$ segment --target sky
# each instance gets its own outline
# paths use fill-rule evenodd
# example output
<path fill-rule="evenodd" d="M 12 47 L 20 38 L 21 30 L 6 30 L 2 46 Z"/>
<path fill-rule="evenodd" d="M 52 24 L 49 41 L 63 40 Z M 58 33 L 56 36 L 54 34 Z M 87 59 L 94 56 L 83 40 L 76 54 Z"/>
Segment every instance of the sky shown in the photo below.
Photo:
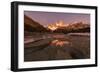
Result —
<path fill-rule="evenodd" d="M 61 20 L 65 23 L 63 24 L 67 24 L 66 25 L 70 23 L 78 22 L 82 22 L 81 21 L 87 24 L 91 23 L 90 22 L 90 14 L 78 13 L 68 13 L 54 12 L 47 12 L 33 11 L 24 11 L 24 14 L 31 18 L 35 21 L 36 21 L 46 27 L 47 26 L 50 24 L 53 24 Z"/>

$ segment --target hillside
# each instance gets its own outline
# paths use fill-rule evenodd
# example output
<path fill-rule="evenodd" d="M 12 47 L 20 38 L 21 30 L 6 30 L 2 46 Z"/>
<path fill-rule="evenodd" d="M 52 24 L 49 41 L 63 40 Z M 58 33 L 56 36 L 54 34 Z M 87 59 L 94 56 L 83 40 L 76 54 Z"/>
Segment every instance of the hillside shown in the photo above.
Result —
<path fill-rule="evenodd" d="M 29 17 L 25 15 L 24 16 L 24 31 L 35 32 L 48 32 L 49 30 L 44 27 L 39 23 L 38 22 L 33 20 Z"/>

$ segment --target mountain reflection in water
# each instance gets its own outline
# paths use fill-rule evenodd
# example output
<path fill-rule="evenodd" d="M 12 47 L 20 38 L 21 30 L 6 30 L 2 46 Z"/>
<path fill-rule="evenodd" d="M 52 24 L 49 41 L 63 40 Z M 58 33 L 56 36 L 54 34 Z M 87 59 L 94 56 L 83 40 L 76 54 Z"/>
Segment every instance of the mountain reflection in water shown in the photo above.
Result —
<path fill-rule="evenodd" d="M 56 40 L 58 39 L 54 40 L 50 43 L 53 45 L 62 47 L 63 45 L 67 45 L 71 43 L 69 41 L 61 40 Z"/>
<path fill-rule="evenodd" d="M 50 35 L 50 33 L 48 37 L 47 35 L 44 36 L 49 38 L 41 38 L 37 40 L 29 43 L 25 43 L 24 48 L 25 46 L 24 51 L 24 61 L 38 61 L 53 60 L 61 60 L 76 59 L 85 59 L 90 58 L 90 41 L 89 36 L 85 36 L 87 35 L 83 36 L 83 35 L 79 36 L 78 34 L 78 37 L 75 33 L 74 37 L 72 34 L 72 37 L 70 33 L 70 35 Z M 37 37 L 35 38 L 37 39 Z"/>

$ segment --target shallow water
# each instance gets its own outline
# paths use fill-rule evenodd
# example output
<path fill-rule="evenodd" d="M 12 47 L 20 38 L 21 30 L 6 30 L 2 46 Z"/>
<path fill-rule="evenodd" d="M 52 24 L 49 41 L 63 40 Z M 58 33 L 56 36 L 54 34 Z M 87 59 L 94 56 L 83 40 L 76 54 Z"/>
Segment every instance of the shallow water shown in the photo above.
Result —
<path fill-rule="evenodd" d="M 65 34 L 49 34 L 41 35 L 38 37 L 32 36 L 34 37 L 32 37 L 28 39 L 32 39 L 36 40 L 32 42 L 32 40 L 29 44 L 29 42 L 27 43 L 25 43 L 24 54 L 24 61 L 38 61 L 53 60 L 62 60 L 67 59 L 65 60 L 69 59 L 67 60 L 72 59 L 85 59 L 90 58 L 90 39 L 89 35 L 86 35 L 85 33 L 85 37 L 83 33 L 80 37 L 79 33 L 77 37 L 76 33 L 74 37 L 71 32 L 71 35 Z"/>

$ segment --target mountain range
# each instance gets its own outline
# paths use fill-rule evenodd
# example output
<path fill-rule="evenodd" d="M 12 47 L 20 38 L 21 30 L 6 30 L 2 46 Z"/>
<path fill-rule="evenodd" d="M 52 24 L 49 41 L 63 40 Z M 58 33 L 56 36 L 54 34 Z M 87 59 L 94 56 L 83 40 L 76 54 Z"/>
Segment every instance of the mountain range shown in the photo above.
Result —
<path fill-rule="evenodd" d="M 85 24 L 81 22 L 79 22 L 71 24 L 67 24 L 67 25 L 61 23 L 61 22 L 56 24 L 48 25 L 49 26 L 53 26 L 51 28 L 55 28 L 54 27 L 57 29 L 51 30 L 50 28 L 46 27 L 45 27 L 38 22 L 25 15 L 24 16 L 24 31 L 27 32 L 50 32 L 59 33 L 63 33 L 76 32 L 90 32 L 90 25 L 89 24 Z"/>
<path fill-rule="evenodd" d="M 63 33 L 76 32 L 90 32 L 90 25 L 89 24 L 85 24 L 81 22 L 79 22 L 77 23 L 69 24 L 65 27 L 59 27 L 55 30 L 53 31 L 56 32 L 62 32 L 60 33 L 64 32 Z"/>

